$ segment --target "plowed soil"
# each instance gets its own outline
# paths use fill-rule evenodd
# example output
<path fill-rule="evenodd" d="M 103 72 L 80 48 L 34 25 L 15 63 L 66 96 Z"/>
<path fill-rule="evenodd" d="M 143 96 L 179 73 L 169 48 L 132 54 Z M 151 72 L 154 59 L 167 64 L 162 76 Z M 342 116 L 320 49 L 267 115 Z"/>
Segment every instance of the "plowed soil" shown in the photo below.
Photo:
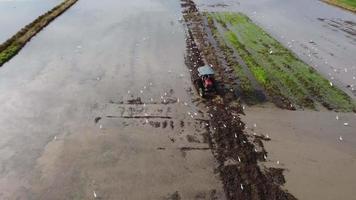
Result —
<path fill-rule="evenodd" d="M 200 14 L 193 1 L 189 0 L 182 0 L 183 15 L 188 28 L 187 33 L 187 47 L 186 64 L 191 70 L 193 79 L 196 78 L 196 68 L 205 64 L 204 63 L 212 65 L 217 74 L 217 80 L 219 84 L 218 94 L 216 96 L 206 100 L 205 102 L 209 110 L 210 120 L 208 129 L 210 134 L 208 139 L 214 155 L 219 164 L 218 169 L 224 188 L 226 199 L 297 199 L 292 195 L 280 187 L 284 182 L 284 178 L 282 174 L 282 169 L 269 168 L 261 169 L 258 164 L 258 161 L 262 161 L 267 154 L 263 147 L 261 138 L 255 137 L 252 143 L 244 132 L 245 127 L 244 123 L 240 120 L 239 115 L 244 113 L 242 108 L 238 103 L 230 80 L 224 80 L 224 75 L 225 71 L 219 63 L 212 47 L 204 32 L 204 25 Z"/>

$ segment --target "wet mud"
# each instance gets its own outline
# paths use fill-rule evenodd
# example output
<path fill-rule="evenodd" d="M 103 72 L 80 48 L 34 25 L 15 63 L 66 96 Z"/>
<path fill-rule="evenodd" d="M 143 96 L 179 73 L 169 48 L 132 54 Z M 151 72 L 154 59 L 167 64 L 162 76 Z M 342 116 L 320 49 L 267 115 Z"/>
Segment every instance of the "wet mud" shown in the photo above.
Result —
<path fill-rule="evenodd" d="M 187 26 L 187 43 L 186 64 L 191 71 L 193 80 L 197 77 L 196 68 L 205 64 L 212 65 L 217 74 L 216 78 L 219 84 L 218 95 L 205 99 L 204 103 L 208 109 L 210 120 L 206 128 L 207 132 L 206 137 L 214 156 L 218 163 L 217 169 L 223 183 L 225 194 L 227 199 L 283 199 L 287 200 L 296 199 L 293 195 L 282 189 L 282 185 L 285 181 L 281 170 L 277 170 L 270 168 L 261 169 L 258 164 L 258 161 L 264 161 L 267 154 L 263 147 L 262 140 L 267 138 L 254 137 L 252 143 L 244 132 L 245 124 L 240 120 L 239 115 L 244 114 L 243 109 L 240 105 L 234 91 L 231 81 L 224 76 L 225 70 L 220 64 L 211 44 L 207 38 L 201 16 L 193 1 L 189 0 L 182 0 L 183 15 Z"/>
<path fill-rule="evenodd" d="M 327 26 L 331 28 L 336 31 L 341 31 L 351 36 L 356 36 L 356 23 L 352 21 L 345 20 L 338 18 L 332 19 L 334 18 L 318 18 L 319 21 L 324 22 L 324 26 Z"/>

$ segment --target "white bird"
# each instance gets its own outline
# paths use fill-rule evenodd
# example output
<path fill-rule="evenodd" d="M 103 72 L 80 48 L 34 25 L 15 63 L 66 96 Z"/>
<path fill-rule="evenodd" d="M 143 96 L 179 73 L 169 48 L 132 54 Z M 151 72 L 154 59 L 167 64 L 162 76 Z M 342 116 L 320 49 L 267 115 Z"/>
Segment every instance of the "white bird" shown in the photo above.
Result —
<path fill-rule="evenodd" d="M 340 141 L 343 141 L 343 137 L 341 135 L 339 138 Z"/>
<path fill-rule="evenodd" d="M 95 191 L 93 191 L 94 198 L 97 198 L 97 195 Z"/>

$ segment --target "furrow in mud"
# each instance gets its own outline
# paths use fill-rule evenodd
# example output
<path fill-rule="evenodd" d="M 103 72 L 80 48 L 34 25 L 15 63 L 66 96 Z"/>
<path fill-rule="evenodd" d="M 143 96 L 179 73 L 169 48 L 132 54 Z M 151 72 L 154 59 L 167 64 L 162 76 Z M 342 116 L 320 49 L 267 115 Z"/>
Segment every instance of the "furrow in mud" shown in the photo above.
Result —
<path fill-rule="evenodd" d="M 266 168 L 262 170 L 258 165 L 258 161 L 263 161 L 267 155 L 262 143 L 261 138 L 254 138 L 254 144 L 250 142 L 244 132 L 245 124 L 240 120 L 239 115 L 243 114 L 243 110 L 238 102 L 230 82 L 225 77 L 225 70 L 220 64 L 212 46 L 206 36 L 204 29 L 204 25 L 202 18 L 193 1 L 189 0 L 182 0 L 183 17 L 187 25 L 187 46 L 186 63 L 192 73 L 192 78 L 194 81 L 197 75 L 195 70 L 206 63 L 212 65 L 217 75 L 216 79 L 220 85 L 217 97 L 204 100 L 210 116 L 209 127 L 207 127 L 209 134 L 208 141 L 213 154 L 218 162 L 218 170 L 224 186 L 225 195 L 227 199 L 283 199 L 287 200 L 296 199 L 293 195 L 282 189 L 280 184 L 284 184 L 283 169 L 278 169 Z"/>

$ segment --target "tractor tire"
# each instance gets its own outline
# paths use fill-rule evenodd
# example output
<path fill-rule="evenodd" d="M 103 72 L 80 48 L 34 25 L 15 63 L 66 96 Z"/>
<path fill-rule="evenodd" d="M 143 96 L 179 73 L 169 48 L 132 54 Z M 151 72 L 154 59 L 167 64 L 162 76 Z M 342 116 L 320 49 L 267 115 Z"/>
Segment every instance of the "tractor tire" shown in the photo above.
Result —
<path fill-rule="evenodd" d="M 194 82 L 196 86 L 197 90 L 198 93 L 200 97 L 204 98 L 205 97 L 205 93 L 203 84 L 201 80 L 200 79 L 196 79 Z"/>
<path fill-rule="evenodd" d="M 201 87 L 199 87 L 198 90 L 199 96 L 203 98 L 205 97 L 205 93 L 203 88 Z"/>

